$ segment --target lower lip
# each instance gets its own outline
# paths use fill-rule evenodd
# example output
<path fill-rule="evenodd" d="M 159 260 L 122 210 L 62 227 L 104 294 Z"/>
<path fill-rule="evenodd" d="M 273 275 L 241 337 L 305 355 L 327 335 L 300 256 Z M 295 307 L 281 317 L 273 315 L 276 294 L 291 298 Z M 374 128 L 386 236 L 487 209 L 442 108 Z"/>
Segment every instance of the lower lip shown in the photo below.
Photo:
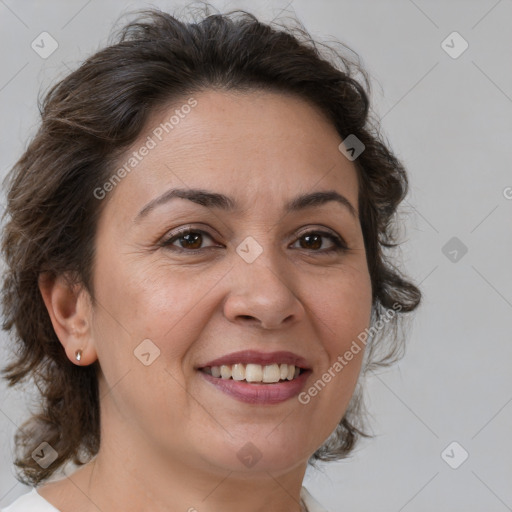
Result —
<path fill-rule="evenodd" d="M 214 377 L 204 372 L 198 371 L 206 380 L 215 386 L 221 391 L 242 402 L 254 404 L 274 404 L 283 402 L 299 394 L 304 387 L 307 380 L 311 372 L 310 370 L 305 370 L 297 377 L 290 381 L 286 381 L 270 384 L 249 383 L 245 381 L 239 381 Z"/>

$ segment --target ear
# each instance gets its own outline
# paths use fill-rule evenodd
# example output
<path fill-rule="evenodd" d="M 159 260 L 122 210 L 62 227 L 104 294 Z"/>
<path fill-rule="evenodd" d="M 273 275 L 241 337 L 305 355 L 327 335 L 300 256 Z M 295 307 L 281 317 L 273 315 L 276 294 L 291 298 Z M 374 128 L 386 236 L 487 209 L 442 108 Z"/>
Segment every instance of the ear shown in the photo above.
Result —
<path fill-rule="evenodd" d="M 61 275 L 56 277 L 45 274 L 41 274 L 38 281 L 40 291 L 47 309 L 54 329 L 70 361 L 77 365 L 84 366 L 92 364 L 97 358 L 91 327 L 92 323 L 92 305 L 90 296 L 83 286 L 74 283 L 68 275 Z M 77 351 L 80 351 L 80 356 L 77 360 Z"/>

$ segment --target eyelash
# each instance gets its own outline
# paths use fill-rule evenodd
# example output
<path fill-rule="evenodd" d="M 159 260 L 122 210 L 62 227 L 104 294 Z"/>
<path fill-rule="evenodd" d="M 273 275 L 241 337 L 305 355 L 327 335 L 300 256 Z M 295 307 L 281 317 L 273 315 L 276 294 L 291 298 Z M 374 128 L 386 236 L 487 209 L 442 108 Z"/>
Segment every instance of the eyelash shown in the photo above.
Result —
<path fill-rule="evenodd" d="M 205 235 L 213 240 L 213 237 L 207 232 L 201 229 L 185 228 L 173 233 L 159 244 L 165 248 L 173 251 L 192 254 L 197 254 L 204 251 L 206 249 L 214 249 L 218 247 L 211 247 L 196 249 L 188 249 L 181 247 L 173 246 L 172 243 L 189 234 L 198 234 Z M 320 230 L 315 230 L 314 229 L 300 234 L 296 241 L 309 235 L 318 235 L 330 239 L 335 247 L 329 249 L 319 250 L 312 250 L 312 252 L 322 255 L 334 253 L 343 253 L 349 250 L 342 238 L 329 232 Z M 301 249 L 305 251 L 309 249 Z"/>

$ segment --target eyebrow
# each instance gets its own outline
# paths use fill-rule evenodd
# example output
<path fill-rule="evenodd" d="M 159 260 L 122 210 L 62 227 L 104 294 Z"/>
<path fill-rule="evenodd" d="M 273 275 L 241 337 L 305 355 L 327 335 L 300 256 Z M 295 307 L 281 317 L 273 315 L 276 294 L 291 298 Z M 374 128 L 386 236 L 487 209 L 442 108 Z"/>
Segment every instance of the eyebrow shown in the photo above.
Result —
<path fill-rule="evenodd" d="M 144 206 L 135 219 L 136 223 L 156 208 L 177 198 L 188 200 L 205 207 L 232 212 L 241 209 L 235 200 L 223 194 L 216 193 L 201 189 L 170 189 Z M 321 206 L 334 201 L 346 208 L 353 217 L 357 219 L 358 215 L 356 210 L 346 197 L 334 190 L 327 191 L 318 191 L 300 195 L 289 201 L 284 207 L 284 212 L 289 213 L 300 211 L 309 208 Z"/>

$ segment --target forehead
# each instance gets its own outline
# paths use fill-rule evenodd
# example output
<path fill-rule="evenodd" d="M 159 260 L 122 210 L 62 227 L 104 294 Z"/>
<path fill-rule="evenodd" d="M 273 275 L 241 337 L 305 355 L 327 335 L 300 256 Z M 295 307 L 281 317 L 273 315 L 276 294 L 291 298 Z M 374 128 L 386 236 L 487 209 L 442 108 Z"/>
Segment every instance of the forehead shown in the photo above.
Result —
<path fill-rule="evenodd" d="M 121 182 L 116 186 L 112 196 L 113 207 L 139 208 L 169 188 L 202 188 L 238 198 L 237 202 L 248 208 L 259 206 L 254 201 L 267 201 L 268 205 L 285 202 L 299 192 L 337 188 L 357 207 L 358 181 L 354 164 L 344 157 L 337 148 L 341 139 L 334 127 L 319 109 L 295 96 L 263 91 L 240 92 L 209 90 L 187 96 L 153 112 L 139 138 L 118 162 L 118 166 L 126 165 L 143 146 L 152 146 Z"/>

